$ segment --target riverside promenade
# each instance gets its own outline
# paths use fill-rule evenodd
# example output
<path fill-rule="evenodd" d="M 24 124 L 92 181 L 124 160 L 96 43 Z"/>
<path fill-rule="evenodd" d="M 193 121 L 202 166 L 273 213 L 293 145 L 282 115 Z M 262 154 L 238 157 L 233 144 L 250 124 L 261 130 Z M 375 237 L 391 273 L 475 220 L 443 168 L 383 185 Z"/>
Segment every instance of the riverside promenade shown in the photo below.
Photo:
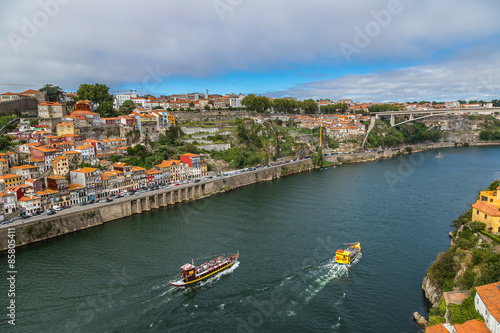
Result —
<path fill-rule="evenodd" d="M 45 240 L 92 227 L 133 215 L 171 205 L 205 198 L 214 194 L 222 193 L 259 182 L 272 180 L 293 174 L 314 169 L 311 157 L 289 161 L 282 161 L 276 165 L 260 167 L 220 176 L 205 180 L 183 184 L 165 189 L 160 189 L 117 199 L 108 203 L 96 203 L 84 206 L 75 206 L 58 212 L 54 215 L 44 215 L 23 219 L 16 220 L 8 224 L 0 225 L 0 251 L 5 251 L 8 247 L 9 234 L 15 230 L 16 247 Z M 393 157 L 405 152 L 406 148 L 411 147 L 415 153 L 423 150 L 455 147 L 455 143 L 432 143 L 383 149 L 360 152 L 324 154 L 324 161 L 336 164 L 353 163 L 358 163 Z M 469 146 L 484 146 L 499 145 L 500 142 L 478 142 L 469 144 Z"/>

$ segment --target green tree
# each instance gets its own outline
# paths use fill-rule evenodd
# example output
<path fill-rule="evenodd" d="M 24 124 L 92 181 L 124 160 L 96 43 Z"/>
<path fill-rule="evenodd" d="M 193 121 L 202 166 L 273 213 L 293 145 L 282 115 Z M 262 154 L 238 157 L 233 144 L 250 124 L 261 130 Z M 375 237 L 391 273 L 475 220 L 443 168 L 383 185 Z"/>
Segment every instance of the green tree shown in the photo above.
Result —
<path fill-rule="evenodd" d="M 204 106 L 204 110 L 206 111 L 210 111 L 210 105 L 208 104 Z"/>
<path fill-rule="evenodd" d="M 321 167 L 323 163 L 323 159 L 322 148 L 320 147 L 319 146 L 317 152 L 313 157 L 313 164 L 319 167 Z"/>
<path fill-rule="evenodd" d="M 39 123 L 40 122 L 36 119 L 31 119 L 30 122 L 30 126 L 34 127 L 38 125 Z"/>
<path fill-rule="evenodd" d="M 10 139 L 6 136 L 1 136 L 0 139 L 0 150 L 7 150 L 10 145 Z"/>
<path fill-rule="evenodd" d="M 101 104 L 103 102 L 108 101 L 112 102 L 113 100 L 112 96 L 109 93 L 109 88 L 105 84 L 101 84 L 95 83 L 94 85 L 86 84 L 81 84 L 77 91 L 78 99 L 83 100 L 89 100 L 95 103 Z"/>
<path fill-rule="evenodd" d="M 135 103 L 130 100 L 127 100 L 120 106 L 119 110 L 124 113 L 128 114 L 132 112 L 135 108 L 136 107 Z M 160 108 L 162 107 L 157 107 Z"/>
<path fill-rule="evenodd" d="M 303 101 L 301 107 L 305 112 L 307 114 L 313 114 L 318 112 L 318 107 L 317 103 L 313 100 L 312 99 L 308 99 Z"/>
<path fill-rule="evenodd" d="M 112 101 L 102 101 L 97 108 L 96 111 L 102 117 L 112 117 L 116 115 L 114 110 Z"/>
<path fill-rule="evenodd" d="M 257 96 L 253 94 L 250 94 L 245 97 L 241 100 L 242 105 L 246 106 L 247 110 L 262 113 L 271 108 L 272 104 L 268 97 L 262 96 Z"/>
<path fill-rule="evenodd" d="M 54 86 L 51 84 L 46 84 L 45 86 L 39 89 L 39 91 L 45 92 L 47 95 L 47 99 L 52 102 L 58 102 L 62 99 L 63 93 L 62 89 L 58 86 Z"/>
<path fill-rule="evenodd" d="M 272 107 L 276 112 L 285 113 L 293 113 L 297 107 L 297 102 L 293 100 L 289 99 L 282 98 L 280 99 L 275 99 L 272 103 Z"/>

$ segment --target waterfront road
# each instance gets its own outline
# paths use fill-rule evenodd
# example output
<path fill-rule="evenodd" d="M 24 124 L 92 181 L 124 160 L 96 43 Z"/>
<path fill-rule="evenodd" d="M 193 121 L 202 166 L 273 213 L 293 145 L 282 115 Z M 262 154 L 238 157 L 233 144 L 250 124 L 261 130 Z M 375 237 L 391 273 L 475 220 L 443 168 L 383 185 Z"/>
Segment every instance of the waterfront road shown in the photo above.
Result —
<path fill-rule="evenodd" d="M 197 185 L 205 184 L 225 178 L 230 178 L 243 173 L 248 173 L 266 168 L 269 169 L 280 167 L 283 165 L 294 165 L 312 157 L 307 157 L 307 158 L 278 162 L 273 165 L 266 165 L 257 167 L 253 167 L 240 170 L 229 171 L 221 175 L 215 176 L 210 176 L 213 178 L 204 178 L 197 182 L 193 180 L 178 182 L 172 182 L 169 188 L 161 188 L 154 190 L 150 190 L 140 193 L 136 193 L 127 197 L 114 198 L 112 202 L 97 202 L 83 206 L 78 205 L 74 205 L 70 207 L 56 212 L 55 216 L 64 216 L 70 214 L 86 211 L 90 209 L 99 208 L 106 205 L 115 203 L 135 200 L 139 198 L 149 197 L 153 195 L 168 193 L 171 191 L 191 187 Z M 42 221 L 48 219 L 53 219 L 54 215 L 37 215 L 24 219 L 18 219 L 6 224 L 0 224 L 0 229 L 10 227 L 15 227 L 20 225 L 38 221 Z"/>

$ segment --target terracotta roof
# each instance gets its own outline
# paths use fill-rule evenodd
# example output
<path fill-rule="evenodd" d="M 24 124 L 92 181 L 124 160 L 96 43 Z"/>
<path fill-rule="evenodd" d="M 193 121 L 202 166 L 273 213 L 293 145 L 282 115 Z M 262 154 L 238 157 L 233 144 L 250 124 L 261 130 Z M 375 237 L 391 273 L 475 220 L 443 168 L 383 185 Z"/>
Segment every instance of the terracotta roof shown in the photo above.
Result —
<path fill-rule="evenodd" d="M 67 160 L 67 157 L 65 156 L 58 156 L 54 158 L 54 162 L 56 162 L 62 160 Z"/>
<path fill-rule="evenodd" d="M 53 102 L 48 101 L 38 104 L 39 105 L 57 106 L 61 106 L 62 104 L 57 102 Z"/>
<path fill-rule="evenodd" d="M 49 189 L 45 189 L 47 190 L 36 192 L 35 194 L 39 196 L 41 196 L 46 195 L 59 193 L 60 192 L 53 190 Z"/>
<path fill-rule="evenodd" d="M 476 203 L 472 205 L 472 207 L 477 209 L 491 216 L 500 216 L 500 212 L 498 208 L 495 206 L 489 203 L 485 202 L 476 202 Z"/>
<path fill-rule="evenodd" d="M 500 281 L 494 283 L 477 287 L 476 288 L 477 293 L 487 308 L 499 323 L 500 321 Z"/>
<path fill-rule="evenodd" d="M 73 184 L 73 183 L 69 185 L 69 189 L 72 190 L 78 189 L 80 188 L 84 188 L 84 186 L 77 184 Z"/>
<path fill-rule="evenodd" d="M 20 170 L 33 169 L 37 169 L 38 167 L 30 165 L 22 165 L 20 166 L 16 166 L 11 168 L 11 169 Z"/>
<path fill-rule="evenodd" d="M 133 166 L 132 169 L 132 171 L 143 171 L 147 169 L 141 167 L 135 166 Z"/>
<path fill-rule="evenodd" d="M 81 154 L 81 152 L 73 151 L 67 151 L 63 153 L 66 155 L 70 154 L 68 155 L 77 154 Z"/>
<path fill-rule="evenodd" d="M 66 178 L 62 176 L 52 175 L 50 176 L 46 177 L 48 178 L 53 179 L 66 179 Z"/>
<path fill-rule="evenodd" d="M 461 324 L 456 324 L 454 325 L 456 332 L 457 333 L 491 333 L 484 322 L 479 321 L 475 319 L 474 320 L 470 320 L 460 325 Z"/>
<path fill-rule="evenodd" d="M 0 180 L 1 179 L 15 178 L 22 177 L 20 175 L 10 174 L 6 174 L 8 175 L 0 176 Z"/>
<path fill-rule="evenodd" d="M 85 173 L 89 173 L 93 172 L 97 170 L 96 168 L 84 167 L 84 168 L 73 170 L 72 171 L 72 172 Z"/>
<path fill-rule="evenodd" d="M 21 198 L 17 200 L 19 201 L 29 201 L 41 199 L 39 197 L 30 195 L 26 195 L 28 196 L 24 196 Z"/>

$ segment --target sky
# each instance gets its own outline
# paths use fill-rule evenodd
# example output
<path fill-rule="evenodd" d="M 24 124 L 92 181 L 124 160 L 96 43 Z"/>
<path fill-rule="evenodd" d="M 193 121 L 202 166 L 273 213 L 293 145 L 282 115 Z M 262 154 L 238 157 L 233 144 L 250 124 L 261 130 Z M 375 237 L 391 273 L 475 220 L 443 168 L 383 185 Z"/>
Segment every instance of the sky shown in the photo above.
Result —
<path fill-rule="evenodd" d="M 135 90 L 139 94 L 165 95 L 192 92 L 259 94 L 274 97 L 292 96 L 301 99 L 351 99 L 362 102 L 374 102 L 428 100 L 442 101 L 480 99 L 487 100 L 500 99 L 500 2 L 496 0 L 308 0 L 198 0 L 180 1 L 164 0 L 122 1 L 85 0 L 24 0 L 20 1 L 3 1 L 0 10 L 0 92 L 16 92 L 39 88 L 48 83 L 59 86 L 66 91 L 76 91 L 81 83 L 104 83 L 115 94 Z"/>

